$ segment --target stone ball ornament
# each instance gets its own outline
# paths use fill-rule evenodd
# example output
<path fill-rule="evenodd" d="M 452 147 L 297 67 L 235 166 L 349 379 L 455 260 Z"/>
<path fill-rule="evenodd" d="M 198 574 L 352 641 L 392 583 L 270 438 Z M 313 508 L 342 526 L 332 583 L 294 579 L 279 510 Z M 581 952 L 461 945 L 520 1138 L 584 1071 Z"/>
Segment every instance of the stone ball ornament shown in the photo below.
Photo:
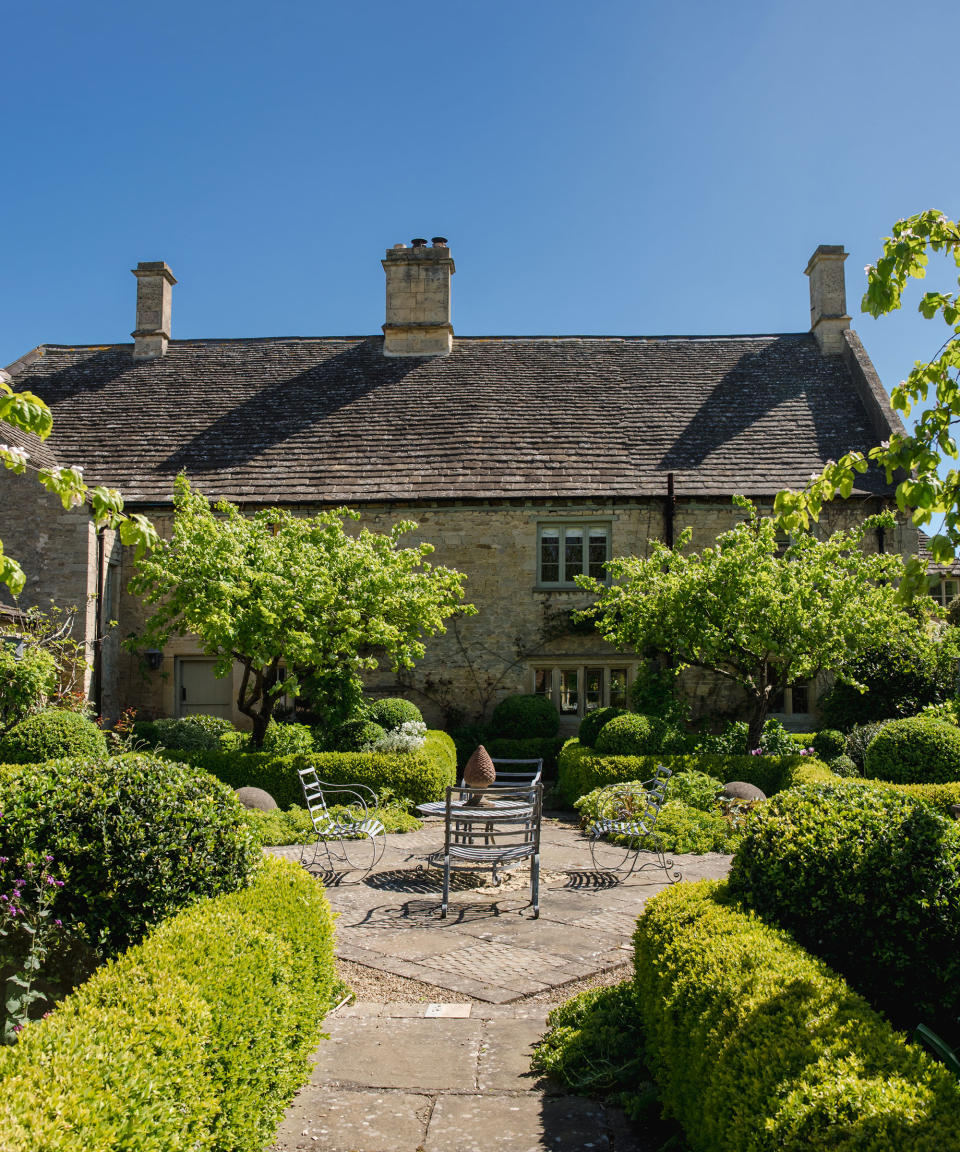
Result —
<path fill-rule="evenodd" d="M 249 809 L 257 809 L 263 811 L 269 811 L 277 809 L 278 805 L 272 796 L 264 790 L 256 787 L 249 786 L 236 789 L 235 794 L 242 805 Z"/>
<path fill-rule="evenodd" d="M 483 794 L 484 790 L 494 783 L 496 779 L 496 769 L 490 756 L 484 746 L 480 745 L 472 753 L 465 766 L 463 774 L 464 785 L 473 792 L 467 803 L 471 806 L 487 806 Z"/>
<path fill-rule="evenodd" d="M 725 784 L 722 793 L 723 797 L 727 799 L 734 799 L 749 802 L 767 800 L 766 794 L 760 789 L 752 784 L 740 781 L 733 781 Z"/>

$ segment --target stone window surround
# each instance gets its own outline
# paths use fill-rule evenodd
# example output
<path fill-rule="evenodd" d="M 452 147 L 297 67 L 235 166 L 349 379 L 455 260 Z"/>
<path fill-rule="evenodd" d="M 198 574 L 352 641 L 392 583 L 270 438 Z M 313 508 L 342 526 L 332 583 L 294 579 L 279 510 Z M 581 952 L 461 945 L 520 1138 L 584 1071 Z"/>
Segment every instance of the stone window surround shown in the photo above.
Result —
<path fill-rule="evenodd" d="M 550 698 L 561 714 L 561 721 L 579 721 L 587 712 L 587 671 L 601 670 L 602 674 L 601 699 L 595 707 L 609 706 L 611 702 L 611 672 L 622 669 L 625 674 L 625 696 L 619 706 L 626 707 L 629 699 L 629 686 L 636 675 L 637 666 L 635 661 L 627 658 L 606 655 L 596 658 L 585 657 L 557 658 L 546 657 L 530 661 L 528 674 L 529 690 L 532 694 L 547 694 L 542 691 L 538 693 L 537 672 L 550 671 Z M 562 683 L 562 673 L 576 671 L 578 675 L 578 702 L 576 712 L 566 711 L 561 707 Z"/>
<path fill-rule="evenodd" d="M 578 590 L 572 579 L 566 579 L 564 542 L 567 530 L 574 529 L 584 533 L 584 548 L 582 572 L 587 575 L 590 569 L 589 552 L 589 540 L 591 530 L 603 530 L 606 537 L 606 561 L 612 557 L 612 516 L 568 516 L 546 518 L 538 517 L 536 527 L 536 576 L 535 591 L 548 590 Z M 560 544 L 558 560 L 560 578 L 556 581 L 544 580 L 542 572 L 543 564 L 543 538 L 545 531 L 558 530 L 560 534 Z"/>

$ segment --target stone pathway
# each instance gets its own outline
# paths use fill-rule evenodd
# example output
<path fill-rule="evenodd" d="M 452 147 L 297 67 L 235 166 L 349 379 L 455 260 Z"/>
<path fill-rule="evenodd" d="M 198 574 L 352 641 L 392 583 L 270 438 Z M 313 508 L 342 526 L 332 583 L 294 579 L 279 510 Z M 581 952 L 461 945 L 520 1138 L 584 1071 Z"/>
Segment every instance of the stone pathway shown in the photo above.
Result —
<path fill-rule="evenodd" d="M 438 990 L 433 1003 L 362 1003 L 341 1009 L 328 1020 L 311 1079 L 291 1104 L 275 1145 L 278 1152 L 309 1149 L 321 1152 L 522 1152 L 595 1149 L 599 1152 L 649 1152 L 618 1110 L 590 1100 L 557 1094 L 529 1074 L 531 1046 L 543 1032 L 548 1005 L 523 1003 L 524 998 L 555 990 L 555 1003 L 564 1000 L 563 986 L 629 962 L 635 920 L 647 900 L 667 885 L 662 869 L 647 869 L 623 883 L 590 869 L 589 848 L 572 820 L 543 819 L 540 918 L 531 918 L 528 874 L 523 870 L 501 887 L 472 887 L 476 880 L 462 876 L 452 892 L 448 920 L 439 920 L 441 874 L 423 862 L 442 843 L 443 821 L 427 821 L 417 833 L 390 836 L 378 870 L 360 883 L 353 875 L 322 874 L 337 920 L 337 956 L 392 975 L 423 981 Z M 726 875 L 730 857 L 713 855 L 676 858 L 686 880 Z M 298 847 L 273 851 L 299 859 Z"/>

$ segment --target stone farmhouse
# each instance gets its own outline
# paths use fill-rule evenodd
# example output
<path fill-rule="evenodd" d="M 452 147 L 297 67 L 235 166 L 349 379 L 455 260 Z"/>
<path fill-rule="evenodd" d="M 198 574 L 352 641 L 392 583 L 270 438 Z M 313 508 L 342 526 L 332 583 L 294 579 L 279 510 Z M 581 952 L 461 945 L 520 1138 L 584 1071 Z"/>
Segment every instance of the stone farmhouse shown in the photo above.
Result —
<path fill-rule="evenodd" d="M 610 555 L 643 552 L 650 537 L 672 540 L 688 524 L 698 549 L 734 522 L 733 492 L 768 507 L 779 488 L 800 486 L 826 462 L 851 448 L 866 449 L 902 427 L 846 313 L 842 246 L 819 246 L 809 261 L 810 328 L 800 333 L 720 336 L 454 336 L 450 304 L 454 262 L 444 237 L 386 250 L 386 320 L 377 336 L 178 340 L 170 338 L 173 275 L 165 263 L 139 263 L 133 344 L 37 347 L 7 369 L 15 387 L 37 392 L 54 410 L 54 433 L 46 444 L 0 426 L 0 440 L 21 444 L 40 464 L 84 465 L 87 482 L 118 487 L 129 506 L 169 532 L 173 479 L 184 470 L 198 490 L 249 509 L 279 504 L 302 512 L 349 504 L 376 530 L 405 518 L 418 521 L 417 537 L 435 544 L 434 561 L 466 571 L 468 598 L 480 611 L 431 641 L 421 666 L 398 682 L 386 669 L 370 687 L 416 699 L 430 723 L 469 721 L 507 693 L 522 691 L 551 695 L 570 729 L 592 707 L 625 702 L 639 656 L 612 648 L 570 617 L 585 600 L 572 581 L 582 572 L 598 575 Z M 96 534 L 83 508 L 68 512 L 30 479 L 1 473 L 0 537 L 29 574 L 23 602 L 79 605 L 78 626 L 93 658 L 91 692 L 105 716 L 132 705 L 144 716 L 203 711 L 241 719 L 234 706 L 235 684 L 217 679 L 195 640 L 181 639 L 162 652 L 127 653 L 119 639 L 137 632 L 144 609 L 126 590 L 133 560 L 108 533 Z M 860 476 L 854 497 L 826 510 L 823 531 L 850 525 L 890 500 L 882 475 Z M 791 724 L 806 728 L 815 699 L 810 685 L 797 684 L 776 706 Z M 905 552 L 916 551 L 916 533 L 906 523 L 875 546 Z M 713 683 L 690 678 L 701 708 L 726 706 Z"/>

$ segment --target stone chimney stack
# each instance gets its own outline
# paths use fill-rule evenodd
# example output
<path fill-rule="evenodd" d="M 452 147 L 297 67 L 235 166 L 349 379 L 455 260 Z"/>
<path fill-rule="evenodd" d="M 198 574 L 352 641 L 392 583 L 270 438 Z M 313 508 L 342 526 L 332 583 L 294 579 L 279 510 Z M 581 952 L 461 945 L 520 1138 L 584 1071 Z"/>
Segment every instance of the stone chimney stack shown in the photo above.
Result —
<path fill-rule="evenodd" d="M 170 337 L 172 286 L 177 283 L 171 271 L 164 261 L 152 262 L 140 262 L 132 272 L 137 278 L 137 295 L 136 328 L 131 334 L 135 339 L 133 358 L 137 360 L 153 359 L 165 355 Z"/>
<path fill-rule="evenodd" d="M 456 270 L 444 237 L 433 237 L 429 248 L 425 239 L 413 239 L 411 247 L 399 243 L 388 250 L 382 263 L 386 276 L 386 321 L 384 325 L 384 356 L 448 356 L 452 350 L 453 329 L 451 323 L 450 296 L 450 278 Z"/>
<path fill-rule="evenodd" d="M 843 264 L 847 257 L 842 245 L 820 245 L 811 257 L 805 271 L 810 280 L 810 290 L 811 332 L 815 335 L 823 355 L 838 355 L 844 350 L 843 331 L 851 327 L 851 318 L 846 312 L 845 285 Z"/>

